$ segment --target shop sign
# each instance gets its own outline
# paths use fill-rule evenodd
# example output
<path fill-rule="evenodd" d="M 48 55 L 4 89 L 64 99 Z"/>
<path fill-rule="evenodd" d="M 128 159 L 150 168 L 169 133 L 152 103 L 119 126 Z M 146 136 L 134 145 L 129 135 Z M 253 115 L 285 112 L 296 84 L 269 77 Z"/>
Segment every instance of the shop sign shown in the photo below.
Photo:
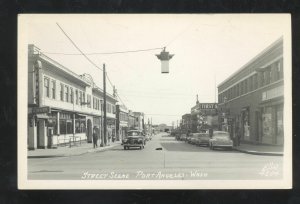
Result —
<path fill-rule="evenodd" d="M 51 108 L 49 107 L 37 107 L 39 108 L 34 107 L 32 108 L 32 112 L 33 114 L 46 113 L 51 113 Z"/>
<path fill-rule="evenodd" d="M 217 108 L 217 103 L 201 103 L 198 105 L 200 110 L 201 108 L 202 110 L 205 109 L 217 109 L 218 107 Z"/>
<path fill-rule="evenodd" d="M 283 86 L 279 86 L 279 87 L 274 88 L 266 91 L 262 93 L 262 101 L 268 100 L 281 96 L 283 96 Z"/>

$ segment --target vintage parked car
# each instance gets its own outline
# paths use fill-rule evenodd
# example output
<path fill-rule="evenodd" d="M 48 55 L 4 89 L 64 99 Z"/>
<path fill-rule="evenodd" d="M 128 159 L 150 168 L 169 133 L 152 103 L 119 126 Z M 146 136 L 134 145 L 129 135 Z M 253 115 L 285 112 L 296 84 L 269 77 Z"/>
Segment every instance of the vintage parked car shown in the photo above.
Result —
<path fill-rule="evenodd" d="M 132 130 L 127 132 L 127 136 L 126 137 L 123 141 L 124 150 L 129 149 L 131 147 L 140 147 L 138 148 L 143 149 L 146 143 L 146 140 L 144 134 L 140 131 L 136 130 Z"/>
<path fill-rule="evenodd" d="M 192 144 L 196 144 L 197 139 L 198 135 L 198 133 L 192 133 L 191 132 L 190 137 L 189 143 Z"/>
<path fill-rule="evenodd" d="M 199 133 L 197 133 L 197 138 L 195 143 L 197 144 L 195 145 L 200 145 L 198 146 L 203 145 L 208 146 L 209 144 L 209 140 L 210 138 L 208 130 L 204 130 L 206 131 L 202 131 Z"/>
<path fill-rule="evenodd" d="M 183 132 L 180 136 L 180 140 L 183 141 L 185 141 L 187 137 L 188 136 L 184 133 Z"/>
<path fill-rule="evenodd" d="M 232 149 L 233 147 L 233 142 L 230 138 L 230 136 L 228 132 L 222 131 L 214 131 L 211 138 L 209 140 L 209 145 L 210 149 L 221 148 L 228 148 Z"/>

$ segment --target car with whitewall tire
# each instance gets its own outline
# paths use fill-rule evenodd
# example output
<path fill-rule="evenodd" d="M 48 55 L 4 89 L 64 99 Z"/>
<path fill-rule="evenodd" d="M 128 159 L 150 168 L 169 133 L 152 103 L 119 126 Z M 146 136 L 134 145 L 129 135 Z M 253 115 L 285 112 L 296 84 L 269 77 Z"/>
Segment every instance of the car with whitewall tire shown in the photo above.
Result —
<path fill-rule="evenodd" d="M 221 148 L 232 149 L 233 147 L 233 142 L 230 138 L 230 136 L 228 132 L 222 131 L 214 131 L 210 139 L 209 140 L 209 145 L 210 149 L 214 150 L 216 148 Z"/>

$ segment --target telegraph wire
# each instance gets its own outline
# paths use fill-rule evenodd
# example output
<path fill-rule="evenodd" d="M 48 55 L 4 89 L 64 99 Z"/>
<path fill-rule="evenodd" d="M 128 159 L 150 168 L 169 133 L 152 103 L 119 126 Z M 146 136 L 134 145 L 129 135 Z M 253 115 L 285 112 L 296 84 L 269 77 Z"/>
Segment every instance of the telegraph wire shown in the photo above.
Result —
<path fill-rule="evenodd" d="M 84 53 L 85 55 L 104 55 L 119 54 L 128 53 L 143 52 L 155 50 L 161 50 L 165 47 L 160 47 L 156 48 L 143 49 L 135 50 L 120 51 L 108 52 L 100 52 L 88 53 Z M 75 56 L 82 55 L 83 53 L 79 54 L 80 53 L 69 53 L 53 52 L 43 52 L 47 54 L 60 55 L 71 55 Z"/>
<path fill-rule="evenodd" d="M 93 65 L 100 70 L 103 71 L 103 69 L 102 69 L 95 64 L 92 60 L 87 57 L 85 53 L 81 51 L 81 50 L 76 44 L 68 35 L 58 23 L 56 23 L 57 25 L 63 33 L 70 41 L 74 46 L 81 54 L 79 55 L 82 55 Z M 105 74 L 111 86 L 114 88 L 114 86 L 111 81 L 110 78 L 109 78 L 107 73 L 105 71 Z M 123 104 L 125 106 L 124 102 L 122 100 L 118 94 L 116 94 L 119 98 L 120 100 Z"/>
<path fill-rule="evenodd" d="M 90 59 L 89 59 L 85 53 L 81 51 L 81 50 L 75 43 L 67 34 L 63 29 L 58 23 L 56 23 L 57 25 L 63 33 L 70 41 L 74 46 L 81 54 L 82 55 L 93 65 L 100 70 L 103 71 L 100 67 L 99 67 Z"/>

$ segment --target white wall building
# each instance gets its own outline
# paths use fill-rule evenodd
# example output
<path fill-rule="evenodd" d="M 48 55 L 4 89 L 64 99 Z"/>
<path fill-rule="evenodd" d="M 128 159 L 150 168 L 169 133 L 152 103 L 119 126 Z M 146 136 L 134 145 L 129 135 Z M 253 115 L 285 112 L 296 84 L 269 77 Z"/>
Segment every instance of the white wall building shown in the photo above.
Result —
<path fill-rule="evenodd" d="M 101 123 L 102 113 L 103 92 L 100 88 L 96 87 L 91 76 L 82 75 L 78 75 L 40 52 L 38 48 L 33 45 L 28 45 L 28 90 L 28 149 L 52 147 L 61 144 L 76 140 L 85 140 L 92 143 L 92 136 L 93 128 L 97 127 L 98 138 L 101 138 L 102 127 Z M 117 101 L 112 95 L 107 94 L 107 119 L 113 122 L 108 123 L 108 127 L 111 132 L 115 131 L 115 125 L 112 124 L 115 119 L 115 105 Z"/>

